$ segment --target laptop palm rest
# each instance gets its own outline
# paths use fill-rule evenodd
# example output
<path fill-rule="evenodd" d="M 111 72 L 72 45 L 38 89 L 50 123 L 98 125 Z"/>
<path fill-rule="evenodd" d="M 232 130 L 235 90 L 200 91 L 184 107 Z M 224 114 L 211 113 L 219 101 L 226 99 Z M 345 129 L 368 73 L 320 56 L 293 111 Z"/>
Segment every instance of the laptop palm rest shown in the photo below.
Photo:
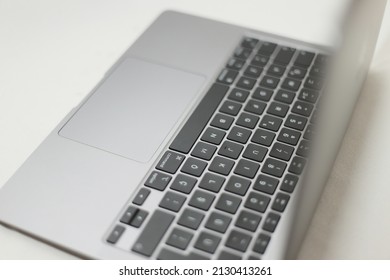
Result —
<path fill-rule="evenodd" d="M 205 78 L 202 76 L 134 58 L 127 58 L 121 63 L 72 117 L 60 131 L 59 134 L 64 137 L 102 150 L 140 162 L 147 162 L 152 156 L 182 115 L 201 88 Z"/>

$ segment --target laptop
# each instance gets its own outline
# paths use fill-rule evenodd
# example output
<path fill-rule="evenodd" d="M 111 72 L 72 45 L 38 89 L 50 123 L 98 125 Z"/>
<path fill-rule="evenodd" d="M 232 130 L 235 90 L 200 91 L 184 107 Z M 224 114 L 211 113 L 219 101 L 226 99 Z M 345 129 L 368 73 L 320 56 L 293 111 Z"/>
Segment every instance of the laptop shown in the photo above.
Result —
<path fill-rule="evenodd" d="M 172 11 L 163 12 L 110 69 L 102 80 L 82 102 L 64 118 L 0 191 L 0 220 L 2 224 L 83 258 L 94 259 L 282 259 L 295 257 L 317 204 L 348 122 L 372 57 L 386 2 L 357 0 L 350 2 L 340 38 L 331 48 L 312 44 Z"/>

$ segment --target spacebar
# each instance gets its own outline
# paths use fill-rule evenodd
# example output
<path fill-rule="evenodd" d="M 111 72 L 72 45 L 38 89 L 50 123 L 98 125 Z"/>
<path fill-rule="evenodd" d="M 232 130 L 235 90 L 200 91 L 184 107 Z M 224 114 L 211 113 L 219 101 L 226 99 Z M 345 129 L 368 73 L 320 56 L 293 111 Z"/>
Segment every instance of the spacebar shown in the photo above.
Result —
<path fill-rule="evenodd" d="M 188 153 L 192 147 L 213 114 L 224 97 L 229 87 L 224 85 L 218 84 L 214 84 L 209 90 L 195 110 L 185 124 L 170 146 L 170 149 L 184 153 Z"/>
<path fill-rule="evenodd" d="M 157 209 L 153 214 L 148 223 L 140 235 L 132 248 L 133 251 L 137 252 L 146 256 L 151 256 L 164 235 L 168 229 L 174 218 L 174 216 L 170 214 L 163 212 Z"/>

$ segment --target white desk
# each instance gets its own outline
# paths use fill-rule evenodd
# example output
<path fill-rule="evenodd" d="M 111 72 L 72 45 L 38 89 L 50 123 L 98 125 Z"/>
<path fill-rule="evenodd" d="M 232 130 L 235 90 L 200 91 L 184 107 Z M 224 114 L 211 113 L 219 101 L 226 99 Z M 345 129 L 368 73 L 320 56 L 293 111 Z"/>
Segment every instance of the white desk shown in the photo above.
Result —
<path fill-rule="evenodd" d="M 329 36 L 334 17 L 340 1 L 280 0 L 193 0 L 189 1 L 171 0 L 98 1 L 94 0 L 41 1 L 13 1 L 2 0 L 0 7 L 0 187 L 8 179 L 56 125 L 95 85 L 109 67 L 144 30 L 158 14 L 167 9 L 175 9 L 253 28 L 319 43 L 325 42 Z M 300 258 L 390 258 L 390 202 L 390 146 L 390 78 L 390 8 L 387 9 L 379 42 L 369 75 L 332 173 L 300 254 Z M 66 259 L 74 257 L 40 242 L 0 226 L 0 259 Z M 34 219 L 39 217 L 29 217 L 27 212 L 25 218 Z"/>

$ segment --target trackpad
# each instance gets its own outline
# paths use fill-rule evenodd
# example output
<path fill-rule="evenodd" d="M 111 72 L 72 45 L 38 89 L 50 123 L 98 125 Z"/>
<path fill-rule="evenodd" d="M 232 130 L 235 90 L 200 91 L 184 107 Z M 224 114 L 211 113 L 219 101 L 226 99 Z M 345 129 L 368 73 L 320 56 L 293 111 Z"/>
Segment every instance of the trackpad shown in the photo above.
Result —
<path fill-rule="evenodd" d="M 199 91 L 205 78 L 199 75 L 156 64 L 133 58 L 127 58 L 117 68 L 101 85 L 95 92 L 60 131 L 60 135 L 78 142 L 140 162 L 147 162 L 153 155 L 157 149 Z"/>

